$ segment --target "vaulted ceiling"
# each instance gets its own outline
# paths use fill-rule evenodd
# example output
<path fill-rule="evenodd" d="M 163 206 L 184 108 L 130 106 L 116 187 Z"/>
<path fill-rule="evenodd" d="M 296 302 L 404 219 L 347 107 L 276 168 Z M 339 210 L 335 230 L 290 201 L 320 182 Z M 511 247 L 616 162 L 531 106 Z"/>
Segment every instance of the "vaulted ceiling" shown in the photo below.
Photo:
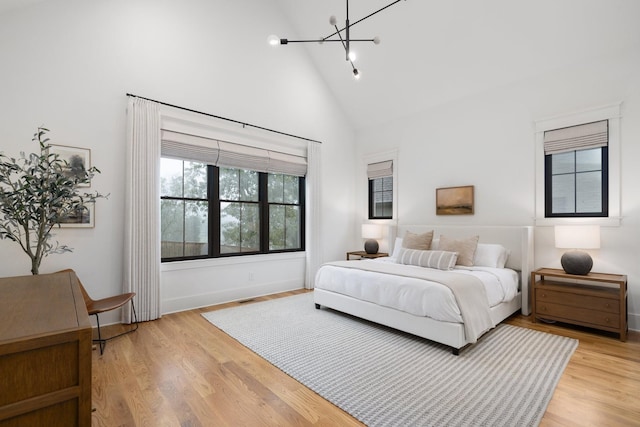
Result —
<path fill-rule="evenodd" d="M 352 27 L 351 38 L 369 38 L 376 35 L 382 40 L 379 45 L 367 43 L 352 46 L 358 55 L 356 66 L 363 73 L 359 81 L 354 80 L 340 44 L 334 43 L 279 46 L 294 55 L 307 52 L 357 129 L 383 122 L 494 88 L 616 53 L 640 51 L 640 0 L 404 0 Z M 346 19 L 346 0 L 275 0 L 296 30 L 296 34 L 282 34 L 277 27 L 272 31 L 281 37 L 298 38 L 315 38 L 333 33 L 328 17 L 335 14 L 341 29 Z M 350 0 L 349 17 L 351 23 L 392 2 L 392 0 Z"/>
<path fill-rule="evenodd" d="M 361 80 L 354 81 L 350 66 L 339 43 L 309 44 L 292 44 L 275 48 L 285 49 L 288 55 L 305 55 L 311 60 L 333 93 L 355 129 L 382 123 L 452 101 L 579 64 L 592 62 L 608 56 L 640 51 L 640 0 L 400 0 L 394 5 L 354 26 L 351 31 L 351 38 L 381 37 L 381 44 L 357 43 L 352 46 L 358 57 L 355 63 L 362 74 Z M 274 26 L 271 33 L 292 39 L 311 39 L 326 36 L 335 31 L 329 23 L 329 17 L 335 14 L 340 29 L 345 25 L 347 0 L 273 0 L 274 4 L 287 19 L 295 35 Z M 394 0 L 350 0 L 349 15 L 351 23 L 391 3 Z M 45 0 L 0 0 L 0 13 L 16 7 L 22 7 Z"/>

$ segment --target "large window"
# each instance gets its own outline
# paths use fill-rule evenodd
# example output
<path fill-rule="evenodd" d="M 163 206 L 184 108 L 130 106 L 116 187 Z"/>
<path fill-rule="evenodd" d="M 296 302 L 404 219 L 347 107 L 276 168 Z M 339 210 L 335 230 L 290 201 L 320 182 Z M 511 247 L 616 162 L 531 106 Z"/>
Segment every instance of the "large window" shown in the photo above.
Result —
<path fill-rule="evenodd" d="M 560 129 L 552 130 L 545 133 L 545 217 L 608 217 L 608 136 L 607 120 Z"/>
<path fill-rule="evenodd" d="M 163 158 L 161 165 L 161 256 L 163 261 L 170 261 L 238 255 L 304 250 L 304 177 L 214 166 L 195 162 Z"/>

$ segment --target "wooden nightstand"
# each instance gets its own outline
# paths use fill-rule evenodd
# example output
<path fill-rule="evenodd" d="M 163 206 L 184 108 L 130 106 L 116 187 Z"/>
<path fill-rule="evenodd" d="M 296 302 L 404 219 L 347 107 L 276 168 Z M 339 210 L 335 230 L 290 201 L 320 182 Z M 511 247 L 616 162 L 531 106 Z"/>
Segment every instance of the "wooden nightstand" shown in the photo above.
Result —
<path fill-rule="evenodd" d="M 542 268 L 531 273 L 531 282 L 533 286 L 532 305 L 533 323 L 538 318 L 558 321 L 618 333 L 621 341 L 626 341 L 627 335 L 627 275 L 596 273 L 590 273 L 586 275 L 574 275 L 565 273 L 562 269 Z M 552 278 L 570 279 L 571 282 L 556 280 Z M 540 280 L 535 280 L 538 275 Z"/>
<path fill-rule="evenodd" d="M 351 260 L 351 256 L 355 256 L 360 257 L 356 259 L 372 259 L 382 257 L 386 257 L 390 255 L 387 253 L 380 252 L 375 254 L 369 254 L 364 251 L 351 251 L 346 253 L 346 260 Z"/>

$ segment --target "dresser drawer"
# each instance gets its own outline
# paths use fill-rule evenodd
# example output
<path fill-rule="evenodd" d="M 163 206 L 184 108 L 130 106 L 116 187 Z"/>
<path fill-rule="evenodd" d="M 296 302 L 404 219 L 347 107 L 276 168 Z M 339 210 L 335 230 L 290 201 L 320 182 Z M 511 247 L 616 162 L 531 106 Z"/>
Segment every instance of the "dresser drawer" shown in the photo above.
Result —
<path fill-rule="evenodd" d="M 565 320 L 571 323 L 577 322 L 585 326 L 593 326 L 609 328 L 620 328 L 620 316 L 616 314 L 589 309 L 553 303 L 538 300 L 536 313 L 540 318 L 545 318 L 545 315 L 551 318 L 562 321 Z"/>
<path fill-rule="evenodd" d="M 541 305 L 547 302 L 599 311 L 618 314 L 620 313 L 620 305 L 619 300 L 613 298 L 609 298 L 586 295 L 578 295 L 574 293 L 564 292 L 538 288 L 536 291 L 536 303 Z"/>

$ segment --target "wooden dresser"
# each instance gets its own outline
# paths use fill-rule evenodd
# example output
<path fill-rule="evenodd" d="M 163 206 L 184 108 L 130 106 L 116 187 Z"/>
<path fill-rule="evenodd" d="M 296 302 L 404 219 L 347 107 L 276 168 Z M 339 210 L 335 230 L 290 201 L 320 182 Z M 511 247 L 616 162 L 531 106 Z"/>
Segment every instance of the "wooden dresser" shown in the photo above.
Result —
<path fill-rule="evenodd" d="M 626 341 L 627 335 L 627 279 L 626 275 L 600 273 L 590 273 L 586 275 L 574 275 L 565 273 L 562 269 L 542 268 L 531 273 L 531 281 L 534 293 L 532 301 L 533 321 L 537 319 L 548 319 L 618 333 L 621 341 Z"/>
<path fill-rule="evenodd" d="M 46 275 L 0 278 L 0 426 L 45 426 L 50 427 L 91 426 L 91 383 L 92 329 L 76 276 L 72 273 L 57 273 Z"/>

